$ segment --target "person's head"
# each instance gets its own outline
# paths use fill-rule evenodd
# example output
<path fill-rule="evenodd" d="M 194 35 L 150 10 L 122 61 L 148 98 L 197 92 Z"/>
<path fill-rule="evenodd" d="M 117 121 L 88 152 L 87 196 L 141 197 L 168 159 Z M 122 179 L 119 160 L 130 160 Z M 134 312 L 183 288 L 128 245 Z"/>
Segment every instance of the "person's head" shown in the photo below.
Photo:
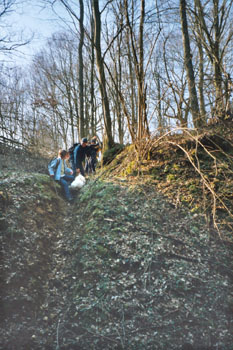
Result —
<path fill-rule="evenodd" d="M 69 159 L 69 152 L 65 150 L 59 150 L 59 151 L 58 155 L 62 158 L 61 159 L 65 160 L 63 159 Z"/>
<path fill-rule="evenodd" d="M 81 142 L 81 146 L 84 147 L 86 147 L 88 143 L 88 142 L 87 138 L 82 138 Z"/>
<path fill-rule="evenodd" d="M 94 137 L 91 141 L 91 144 L 94 145 L 96 144 L 96 139 Z"/>

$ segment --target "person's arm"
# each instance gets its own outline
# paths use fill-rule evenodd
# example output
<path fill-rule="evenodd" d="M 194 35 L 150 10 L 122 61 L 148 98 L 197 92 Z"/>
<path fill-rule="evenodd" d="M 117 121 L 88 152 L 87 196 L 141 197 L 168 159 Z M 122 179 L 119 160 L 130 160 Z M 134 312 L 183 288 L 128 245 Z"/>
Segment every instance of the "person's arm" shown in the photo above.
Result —
<path fill-rule="evenodd" d="M 55 158 L 48 167 L 48 169 L 50 177 L 52 177 L 52 179 L 55 175 L 56 170 L 58 166 L 58 164 L 57 164 L 59 160 L 58 158 Z"/>
<path fill-rule="evenodd" d="M 83 146 L 79 145 L 75 151 L 77 152 L 75 152 L 75 156 L 74 161 L 75 159 L 76 174 L 79 174 L 80 172 L 80 166 L 82 161 L 81 158 L 81 153 L 82 149 L 80 148 Z"/>
<path fill-rule="evenodd" d="M 68 167 L 67 166 L 65 162 L 65 173 L 68 174 L 73 175 L 73 170 Z"/>
<path fill-rule="evenodd" d="M 77 168 L 77 160 L 79 156 L 80 145 L 79 145 L 75 147 L 74 152 L 74 167 Z"/>

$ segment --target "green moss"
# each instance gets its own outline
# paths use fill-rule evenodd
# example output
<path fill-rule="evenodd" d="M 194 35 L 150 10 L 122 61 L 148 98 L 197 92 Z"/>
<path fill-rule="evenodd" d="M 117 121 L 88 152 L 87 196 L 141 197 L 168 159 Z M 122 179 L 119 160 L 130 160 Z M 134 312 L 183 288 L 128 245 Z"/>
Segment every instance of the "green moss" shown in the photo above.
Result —
<path fill-rule="evenodd" d="M 136 175 L 137 171 L 136 173 L 136 163 L 135 161 L 131 161 L 131 163 L 130 161 L 127 167 L 126 167 L 124 171 L 124 175 Z"/>
<path fill-rule="evenodd" d="M 176 172 L 180 171 L 181 170 L 179 165 L 177 164 L 173 164 L 172 169 Z"/>
<path fill-rule="evenodd" d="M 166 177 L 167 182 L 171 182 L 176 180 L 175 175 L 173 174 L 168 174 Z"/>
<path fill-rule="evenodd" d="M 79 200 L 81 203 L 84 202 L 88 201 L 92 199 L 94 199 L 95 201 L 96 195 L 97 193 L 101 192 L 105 185 L 102 181 L 98 181 L 96 182 L 91 182 L 86 186 L 83 187 L 80 192 Z"/>
<path fill-rule="evenodd" d="M 159 168 L 152 168 L 150 174 L 155 178 L 159 178 L 160 177 L 161 169 Z"/>
<path fill-rule="evenodd" d="M 123 150 L 125 146 L 121 144 L 114 144 L 116 145 L 112 148 L 105 151 L 103 155 L 103 165 L 110 163 L 116 156 L 117 155 Z"/>
<path fill-rule="evenodd" d="M 50 201 L 57 199 L 61 194 L 61 186 L 57 183 L 52 180 L 51 179 L 48 175 L 40 174 L 33 174 L 33 176 L 26 181 L 28 186 L 32 185 L 35 191 L 41 199 L 45 200 Z"/>
<path fill-rule="evenodd" d="M 31 180 L 37 183 L 41 183 L 46 184 L 47 182 L 47 184 L 51 183 L 52 180 L 51 179 L 48 175 L 36 173 L 36 174 L 33 175 L 31 179 L 33 179 Z"/>
<path fill-rule="evenodd" d="M 109 250 L 101 245 L 98 245 L 96 246 L 97 252 L 102 258 L 108 258 L 110 254 L 109 255 Z"/>
<path fill-rule="evenodd" d="M 31 186 L 32 184 L 33 186 L 34 182 L 33 178 L 25 178 L 24 180 L 24 184 L 27 185 Z"/>
<path fill-rule="evenodd" d="M 193 213 L 197 213 L 200 212 L 200 207 L 197 205 L 195 206 L 190 210 L 192 214 Z"/>
<path fill-rule="evenodd" d="M 188 188 L 191 193 L 194 193 L 198 191 L 198 189 L 195 184 L 191 184 Z"/>

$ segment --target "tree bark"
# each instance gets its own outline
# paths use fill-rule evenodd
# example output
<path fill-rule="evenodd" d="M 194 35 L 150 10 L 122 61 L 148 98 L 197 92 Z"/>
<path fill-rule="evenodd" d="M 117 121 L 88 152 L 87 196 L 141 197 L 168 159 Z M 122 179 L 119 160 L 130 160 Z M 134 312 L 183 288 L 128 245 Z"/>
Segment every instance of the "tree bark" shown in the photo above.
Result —
<path fill-rule="evenodd" d="M 144 132 L 143 128 L 144 120 L 145 107 L 144 92 L 144 66 L 143 61 L 144 59 L 143 42 L 144 18 L 145 16 L 145 4 L 144 0 L 141 0 L 141 15 L 140 19 L 139 36 L 139 58 L 138 79 L 138 86 L 139 90 L 138 93 L 138 128 L 137 137 L 140 141 L 142 139 Z"/>
<path fill-rule="evenodd" d="M 203 124 L 206 124 L 206 112 L 205 108 L 204 89 L 204 64 L 203 49 L 201 44 L 199 40 L 197 44 L 198 45 L 199 59 L 199 79 L 198 88 L 200 104 L 200 116 L 203 122 Z"/>
<path fill-rule="evenodd" d="M 103 59 L 101 51 L 101 17 L 99 9 L 99 0 L 92 0 L 92 3 L 94 15 L 94 25 L 95 29 L 94 34 L 94 38 L 96 57 L 97 66 L 99 77 L 100 90 L 102 99 L 103 107 L 104 122 L 105 136 L 103 142 L 103 151 L 104 151 L 113 147 L 114 143 L 112 132 L 111 128 L 112 128 L 111 118 L 110 114 L 109 101 L 106 86 L 106 82 Z"/>
<path fill-rule="evenodd" d="M 126 21 L 129 29 L 129 33 L 131 44 L 133 58 L 134 62 L 135 70 L 137 81 L 138 94 L 137 99 L 138 97 L 137 106 L 137 132 L 136 139 L 140 140 L 149 133 L 148 126 L 146 111 L 146 90 L 144 84 L 145 77 L 144 74 L 144 48 L 143 44 L 144 34 L 145 5 L 145 1 L 141 0 L 140 20 L 138 37 L 139 37 L 138 41 L 139 42 L 135 43 L 135 34 L 133 31 L 132 25 L 130 22 L 128 10 L 128 1 L 124 0 Z"/>
<path fill-rule="evenodd" d="M 180 0 L 180 15 L 182 30 L 183 43 L 184 53 L 184 60 L 187 76 L 189 91 L 190 103 L 190 107 L 192 115 L 193 123 L 196 128 L 201 127 L 201 122 L 199 108 L 197 95 L 195 81 L 192 59 L 188 29 L 187 21 L 186 6 L 186 0 Z"/>
<path fill-rule="evenodd" d="M 131 112 L 131 122 L 133 134 L 132 142 L 135 142 L 137 127 L 136 108 L 137 108 L 136 104 L 136 100 L 135 81 L 136 83 L 135 78 L 133 74 L 133 70 L 132 59 L 130 44 L 129 39 L 129 32 L 128 30 L 126 35 L 127 45 L 127 51 L 129 70 L 130 88 L 130 92 Z"/>
<path fill-rule="evenodd" d="M 213 0 L 214 8 L 214 21 L 213 25 L 214 29 L 214 49 L 213 47 L 214 55 L 214 77 L 216 92 L 216 109 L 217 115 L 220 115 L 222 111 L 224 105 L 223 101 L 222 80 L 220 57 L 219 58 L 220 50 L 220 39 L 221 33 L 220 35 L 219 18 L 219 0 Z"/>
<path fill-rule="evenodd" d="M 91 70 L 90 89 L 90 95 L 91 113 L 91 131 L 92 135 L 96 135 L 96 131 L 95 114 L 94 95 L 94 67 L 95 63 L 94 42 L 94 24 L 93 15 L 91 18 Z"/>
<path fill-rule="evenodd" d="M 79 73 L 79 137 L 80 139 L 84 137 L 85 130 L 84 123 L 84 101 L 83 80 L 83 53 L 84 33 L 84 28 L 83 24 L 84 14 L 84 9 L 83 0 L 79 0 L 80 10 L 80 17 L 79 21 L 80 33 L 80 38 L 78 51 L 79 63 L 78 71 Z"/>
<path fill-rule="evenodd" d="M 196 14 L 198 24 L 200 29 L 199 34 L 201 42 L 210 61 L 213 68 L 213 81 L 215 89 L 215 96 L 216 100 L 215 105 L 215 111 L 212 111 L 218 116 L 226 108 L 224 99 L 223 84 L 223 74 L 224 70 L 222 64 L 223 64 L 223 60 L 226 50 L 232 39 L 233 33 L 232 29 L 229 29 L 229 34 L 225 37 L 225 32 L 227 27 L 227 22 L 230 21 L 230 15 L 233 2 L 232 0 L 228 1 L 223 1 L 220 8 L 219 0 L 212 0 L 213 8 L 212 23 L 206 23 L 205 16 L 206 18 L 204 6 L 200 0 L 195 0 L 195 4 L 198 10 Z M 224 36 L 226 40 L 222 40 Z"/>

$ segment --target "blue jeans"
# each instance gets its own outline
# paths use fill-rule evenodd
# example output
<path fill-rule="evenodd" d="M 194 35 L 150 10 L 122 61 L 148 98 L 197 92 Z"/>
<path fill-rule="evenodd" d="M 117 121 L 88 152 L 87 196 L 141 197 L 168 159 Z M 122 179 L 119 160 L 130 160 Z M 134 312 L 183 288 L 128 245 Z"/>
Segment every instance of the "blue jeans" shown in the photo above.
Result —
<path fill-rule="evenodd" d="M 70 195 L 69 185 L 74 179 L 75 177 L 72 175 L 65 175 L 60 178 L 60 183 L 64 189 L 65 193 L 65 196 L 67 200 L 71 200 L 72 198 L 71 193 Z"/>

